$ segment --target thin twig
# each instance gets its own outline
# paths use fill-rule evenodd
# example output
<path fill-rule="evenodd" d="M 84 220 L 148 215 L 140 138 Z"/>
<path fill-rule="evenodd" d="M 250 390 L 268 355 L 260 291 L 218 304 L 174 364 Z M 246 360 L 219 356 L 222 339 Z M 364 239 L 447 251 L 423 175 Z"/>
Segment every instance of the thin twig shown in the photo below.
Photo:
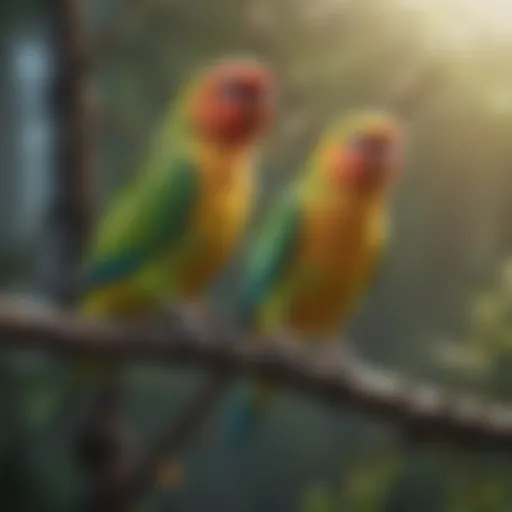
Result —
<path fill-rule="evenodd" d="M 418 72 L 412 77 L 413 78 L 392 94 L 390 100 L 401 114 L 405 118 L 411 118 L 416 114 L 420 106 L 424 104 L 425 100 L 435 95 L 443 84 L 445 76 L 445 67 L 442 62 L 428 62 L 419 68 Z"/>
<path fill-rule="evenodd" d="M 129 38 L 134 31 L 151 16 L 157 16 L 164 9 L 168 9 L 170 5 L 169 0 L 133 0 L 129 7 L 124 7 L 122 11 L 113 18 L 111 23 L 107 24 L 100 32 L 96 38 L 91 52 L 96 66 L 108 60 Z"/>
<path fill-rule="evenodd" d="M 207 377 L 208 382 L 199 384 L 199 391 L 188 404 L 184 412 L 176 419 L 172 418 L 164 426 L 160 435 L 147 455 L 137 463 L 119 479 L 116 494 L 126 500 L 135 501 L 142 496 L 147 489 L 153 484 L 160 465 L 171 458 L 175 457 L 184 447 L 186 443 L 192 439 L 208 417 L 215 409 L 220 399 L 232 380 L 228 374 L 218 373 Z"/>

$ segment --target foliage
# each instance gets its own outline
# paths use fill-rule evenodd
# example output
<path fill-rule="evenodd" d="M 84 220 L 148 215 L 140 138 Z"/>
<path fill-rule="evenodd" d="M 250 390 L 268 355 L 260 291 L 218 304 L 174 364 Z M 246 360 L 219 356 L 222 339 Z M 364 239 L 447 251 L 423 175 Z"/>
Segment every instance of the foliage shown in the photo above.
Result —
<path fill-rule="evenodd" d="M 329 487 L 324 484 L 318 483 L 312 485 L 304 491 L 300 508 L 300 512 L 335 512 L 336 509 L 335 504 L 336 502 Z"/>

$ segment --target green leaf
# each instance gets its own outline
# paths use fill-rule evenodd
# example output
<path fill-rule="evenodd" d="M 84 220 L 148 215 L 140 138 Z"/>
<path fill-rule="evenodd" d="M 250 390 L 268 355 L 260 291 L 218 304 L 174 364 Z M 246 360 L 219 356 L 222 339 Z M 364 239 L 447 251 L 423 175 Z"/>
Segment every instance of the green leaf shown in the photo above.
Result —
<path fill-rule="evenodd" d="M 300 507 L 300 512 L 337 512 L 336 503 L 333 491 L 324 483 L 316 483 L 307 488 L 303 494 Z"/>

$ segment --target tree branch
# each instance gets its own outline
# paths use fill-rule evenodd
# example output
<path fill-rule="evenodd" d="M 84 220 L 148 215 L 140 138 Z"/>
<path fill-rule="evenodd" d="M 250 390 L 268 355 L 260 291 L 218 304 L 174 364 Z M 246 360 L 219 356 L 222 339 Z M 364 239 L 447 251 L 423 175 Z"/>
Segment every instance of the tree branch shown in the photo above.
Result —
<path fill-rule="evenodd" d="M 147 488 L 153 484 L 160 465 L 165 463 L 176 455 L 180 448 L 197 433 L 197 431 L 204 421 L 213 411 L 223 393 L 228 387 L 232 379 L 229 375 L 217 373 L 215 377 L 207 376 L 207 383 L 202 382 L 199 386 L 199 392 L 195 394 L 183 413 L 175 421 L 174 417 L 164 424 L 164 428 L 152 447 L 144 457 L 140 457 L 120 472 L 114 484 L 97 492 L 95 506 L 90 509 L 110 512 L 115 509 L 122 510 L 128 503 L 133 503 L 143 495 Z"/>
<path fill-rule="evenodd" d="M 219 374 L 250 375 L 260 377 L 281 385 L 314 395 L 335 406 L 343 406 L 392 422 L 416 437 L 476 445 L 494 445 L 502 450 L 512 448 L 512 408 L 501 405 L 478 402 L 469 397 L 456 395 L 385 373 L 356 361 L 344 367 L 327 367 L 302 356 L 299 351 L 283 353 L 268 344 L 244 342 L 233 334 L 214 333 L 211 329 L 191 333 L 171 324 L 166 332 L 146 327 L 110 324 L 92 324 L 68 313 L 36 314 L 24 311 L 17 305 L 4 298 L 0 303 L 0 347 L 7 348 L 44 350 L 60 357 L 92 356 L 117 361 L 149 361 L 160 364 L 202 365 Z"/>
<path fill-rule="evenodd" d="M 59 139 L 57 143 L 56 189 L 52 219 L 56 233 L 56 277 L 61 305 L 72 306 L 76 298 L 76 279 L 93 218 L 94 205 L 93 198 L 93 162 L 95 154 L 95 118 L 92 69 L 93 48 L 89 39 L 86 6 L 82 0 L 58 0 L 52 5 L 55 43 L 58 56 L 54 102 Z M 94 389 L 92 401 L 89 405 L 83 427 L 75 439 L 79 464 L 87 475 L 87 486 L 92 489 L 91 498 L 97 501 L 96 488 L 109 488 L 117 469 L 130 457 L 131 443 L 126 442 L 128 429 L 124 424 L 119 405 L 119 383 L 117 377 L 117 368 L 114 368 L 100 389 Z M 65 419 L 76 404 L 65 403 L 59 419 Z M 108 512 L 124 512 L 130 508 L 109 507 Z M 97 508 L 91 503 L 91 509 L 98 512 Z"/>
<path fill-rule="evenodd" d="M 58 135 L 56 171 L 56 189 L 53 214 L 59 255 L 57 264 L 59 276 L 64 276 L 65 282 L 58 282 L 60 303 L 69 305 L 73 302 L 72 277 L 76 272 L 89 231 L 92 218 L 92 167 L 94 152 L 94 110 L 91 104 L 91 82 L 89 60 L 89 49 L 84 21 L 85 15 L 83 2 L 75 0 L 60 0 L 55 2 L 53 15 L 55 44 L 57 49 L 58 61 L 53 100 L 56 117 Z"/>

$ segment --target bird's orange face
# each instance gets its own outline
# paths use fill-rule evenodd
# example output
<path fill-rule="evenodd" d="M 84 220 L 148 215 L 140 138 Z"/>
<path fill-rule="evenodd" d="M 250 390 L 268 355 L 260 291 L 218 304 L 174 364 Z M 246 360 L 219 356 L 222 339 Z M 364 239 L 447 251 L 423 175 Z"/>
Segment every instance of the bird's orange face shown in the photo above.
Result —
<path fill-rule="evenodd" d="M 385 185 L 393 179 L 402 166 L 403 155 L 402 144 L 397 130 L 387 129 L 385 130 L 369 130 L 356 133 L 346 142 L 341 143 L 338 148 L 330 152 L 330 170 L 335 179 L 340 185 L 347 186 L 362 192 L 374 190 Z"/>
<path fill-rule="evenodd" d="M 234 61 L 222 63 L 214 67 L 202 83 L 192 103 L 192 123 L 201 135 L 222 145 L 239 145 L 249 143 L 263 133 L 273 120 L 275 107 L 274 102 L 275 90 L 272 76 L 269 70 L 262 65 L 251 61 Z"/>

